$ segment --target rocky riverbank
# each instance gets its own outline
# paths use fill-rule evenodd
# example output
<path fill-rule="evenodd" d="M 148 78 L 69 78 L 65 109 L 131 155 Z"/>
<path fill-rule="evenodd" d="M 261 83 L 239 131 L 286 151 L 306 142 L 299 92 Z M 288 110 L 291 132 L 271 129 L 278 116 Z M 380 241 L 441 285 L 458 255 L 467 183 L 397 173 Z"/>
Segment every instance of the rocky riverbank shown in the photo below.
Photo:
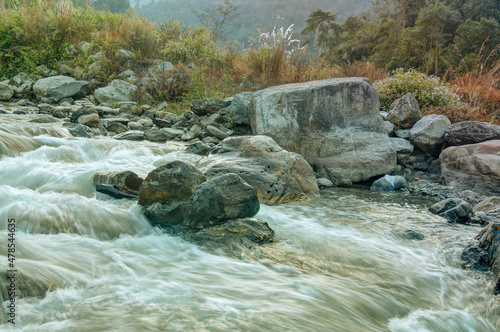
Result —
<path fill-rule="evenodd" d="M 253 218 L 259 209 L 259 204 L 279 204 L 308 198 L 318 194 L 319 187 L 348 186 L 357 183 L 368 183 L 374 191 L 399 190 L 441 201 L 429 209 L 452 222 L 475 222 L 492 225 L 498 222 L 500 214 L 500 126 L 478 122 L 451 123 L 446 117 L 436 115 L 422 116 L 417 101 L 409 94 L 396 101 L 388 113 L 380 113 L 377 93 L 367 79 L 357 78 L 334 79 L 273 87 L 253 93 L 244 93 L 225 100 L 210 99 L 194 100 L 190 109 L 179 115 L 169 113 L 166 103 L 153 106 L 130 102 L 133 84 L 118 80 L 89 96 L 89 82 L 79 81 L 67 76 L 54 76 L 35 80 L 21 74 L 0 84 L 0 114 L 38 114 L 32 122 L 49 123 L 66 128 L 74 136 L 90 138 L 105 135 L 121 140 L 164 142 L 175 141 L 187 143 L 187 151 L 207 157 L 194 165 L 175 162 L 160 166 L 143 179 L 134 174 L 98 174 L 94 179 L 97 190 L 117 198 L 137 199 L 152 224 L 179 229 L 198 241 L 218 241 L 229 238 L 257 243 L 272 241 L 273 232 L 265 222 Z M 495 247 L 490 266 L 495 266 L 494 259 L 500 249 Z M 0 140 L 9 135 L 0 131 Z"/>

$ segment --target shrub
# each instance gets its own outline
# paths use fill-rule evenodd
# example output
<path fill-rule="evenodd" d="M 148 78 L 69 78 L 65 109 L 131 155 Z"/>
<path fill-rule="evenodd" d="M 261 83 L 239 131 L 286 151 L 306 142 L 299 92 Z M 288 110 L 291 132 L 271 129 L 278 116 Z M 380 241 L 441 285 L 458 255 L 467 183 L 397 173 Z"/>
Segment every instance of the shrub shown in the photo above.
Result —
<path fill-rule="evenodd" d="M 454 106 L 460 106 L 463 104 L 460 99 L 451 86 L 444 83 L 437 77 L 433 76 L 428 76 L 413 69 L 406 72 L 402 69 L 398 69 L 393 72 L 392 77 L 379 81 L 374 84 L 380 98 L 381 109 L 388 110 L 393 102 L 409 92 L 418 100 L 421 108 L 425 109 L 431 107 L 436 107 L 449 105 Z"/>

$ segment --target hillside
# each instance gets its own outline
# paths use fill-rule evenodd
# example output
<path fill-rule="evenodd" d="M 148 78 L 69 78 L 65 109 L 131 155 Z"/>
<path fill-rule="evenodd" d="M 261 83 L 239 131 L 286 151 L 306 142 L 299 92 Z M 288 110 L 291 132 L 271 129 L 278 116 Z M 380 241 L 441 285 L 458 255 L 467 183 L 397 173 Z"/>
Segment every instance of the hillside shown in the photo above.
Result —
<path fill-rule="evenodd" d="M 243 44 L 247 44 L 249 37 L 255 37 L 258 29 L 268 31 L 276 27 L 288 27 L 294 23 L 295 38 L 300 37 L 299 33 L 305 26 L 305 21 L 310 13 L 318 8 L 337 14 L 340 21 L 368 9 L 371 4 L 372 0 L 340 0 L 335 2 L 326 0 L 303 1 L 297 0 L 273 0 L 269 1 L 259 0 L 252 1 L 236 0 L 232 2 L 238 6 L 239 17 L 238 21 L 241 25 L 240 29 L 235 29 L 233 38 Z M 200 21 L 191 9 L 199 10 L 203 7 L 210 7 L 221 1 L 215 0 L 187 0 L 183 1 L 171 0 L 140 0 L 142 5 L 136 8 L 148 18 L 159 19 L 175 19 L 187 24 L 200 24 Z"/>

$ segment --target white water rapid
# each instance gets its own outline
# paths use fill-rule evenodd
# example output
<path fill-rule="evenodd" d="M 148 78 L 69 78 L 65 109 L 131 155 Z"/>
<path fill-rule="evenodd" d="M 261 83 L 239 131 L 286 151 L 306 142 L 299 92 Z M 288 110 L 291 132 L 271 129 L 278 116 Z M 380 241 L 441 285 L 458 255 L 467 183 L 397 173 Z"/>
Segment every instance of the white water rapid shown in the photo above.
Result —
<path fill-rule="evenodd" d="M 119 141 L 107 137 L 92 139 L 74 138 L 57 123 L 41 124 L 28 122 L 34 115 L 0 115 L 0 289 L 0 331 L 308 331 L 451 331 L 500 331 L 500 299 L 492 295 L 487 273 L 461 270 L 459 257 L 468 240 L 479 233 L 481 226 L 452 225 L 426 211 L 431 202 L 397 193 L 381 193 L 364 190 L 336 188 L 322 191 L 320 199 L 277 206 L 262 206 L 257 217 L 266 220 L 276 233 L 275 242 L 251 249 L 234 248 L 224 249 L 203 248 L 150 226 L 140 212 L 135 201 L 114 199 L 95 192 L 91 179 L 97 171 L 134 171 L 142 178 L 163 161 L 178 159 L 194 164 L 200 157 L 183 152 L 185 145 Z M 8 322 L 7 269 L 8 221 L 11 217 L 16 219 L 15 253 L 16 281 L 16 325 Z"/>

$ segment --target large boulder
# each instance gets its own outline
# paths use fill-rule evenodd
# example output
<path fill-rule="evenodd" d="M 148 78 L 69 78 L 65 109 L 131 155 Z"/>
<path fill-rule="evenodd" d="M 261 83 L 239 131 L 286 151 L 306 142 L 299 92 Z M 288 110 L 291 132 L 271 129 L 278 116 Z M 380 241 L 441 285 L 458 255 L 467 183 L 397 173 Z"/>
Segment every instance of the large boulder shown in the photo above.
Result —
<path fill-rule="evenodd" d="M 376 176 L 392 172 L 396 165 L 396 154 L 386 132 L 380 115 L 378 94 L 367 78 L 337 78 L 331 79 L 271 87 L 254 93 L 249 108 L 250 121 L 252 130 L 255 135 L 266 135 L 272 137 L 278 145 L 289 151 L 300 153 L 315 169 L 320 176 L 339 182 L 360 182 Z"/>
<path fill-rule="evenodd" d="M 110 103 L 117 102 L 130 101 L 133 99 L 133 95 L 137 90 L 137 86 L 133 85 L 122 80 L 114 79 L 108 86 L 101 88 L 97 89 L 94 94 L 95 99 L 100 103 Z"/>
<path fill-rule="evenodd" d="M 464 268 L 486 271 L 491 269 L 493 276 L 492 282 L 495 295 L 500 293 L 500 222 L 490 224 L 481 231 L 466 247 L 462 253 L 461 258 Z"/>
<path fill-rule="evenodd" d="M 396 100 L 391 106 L 391 108 L 387 115 L 387 119 L 392 123 L 399 128 L 411 128 L 416 122 L 422 118 L 422 116 L 418 102 L 412 94 L 408 92 L 403 97 Z"/>
<path fill-rule="evenodd" d="M 441 174 L 446 180 L 447 184 L 463 190 L 469 189 L 488 196 L 500 195 L 500 140 L 490 140 L 482 143 L 452 147 L 446 149 L 441 153 L 439 158 L 441 162 Z"/>
<path fill-rule="evenodd" d="M 204 228 L 222 224 L 228 220 L 252 217 L 256 215 L 260 208 L 260 204 L 254 188 L 247 183 L 239 176 L 233 173 L 218 176 L 200 185 L 189 199 L 187 203 L 186 211 L 184 217 L 184 224 L 191 228 Z"/>
<path fill-rule="evenodd" d="M 454 146 L 479 143 L 490 140 L 500 140 L 500 126 L 484 122 L 470 121 L 465 121 L 453 124 L 448 128 L 445 134 L 445 138 L 449 145 Z"/>
<path fill-rule="evenodd" d="M 57 87 L 47 92 L 42 96 L 45 98 L 53 98 L 59 101 L 65 98 L 81 99 L 82 98 L 89 93 L 90 89 L 90 83 L 86 81 L 73 81 L 64 83 Z"/>
<path fill-rule="evenodd" d="M 118 190 L 125 193 L 135 195 L 137 196 L 139 193 L 139 189 L 143 181 L 143 179 L 133 172 L 129 171 L 125 171 L 121 172 L 99 172 L 94 175 L 93 180 L 94 185 L 101 185 L 105 184 L 114 186 Z"/>
<path fill-rule="evenodd" d="M 257 218 L 245 218 L 230 221 L 220 225 L 204 229 L 196 233 L 194 237 L 195 241 L 203 244 L 212 243 L 221 244 L 236 243 L 264 243 L 273 242 L 274 232 L 265 221 Z"/>
<path fill-rule="evenodd" d="M 4 83 L 1 83 L 0 81 L 0 101 L 9 101 L 14 95 L 14 91 L 12 87 Z"/>
<path fill-rule="evenodd" d="M 314 195 L 319 191 L 314 173 L 311 167 L 303 157 L 298 154 L 284 150 L 268 136 L 245 136 L 241 137 L 229 137 L 212 149 L 208 157 L 204 158 L 198 165 L 208 178 L 227 173 L 235 173 L 240 176 L 256 190 L 260 202 L 269 205 L 284 203 L 305 198 Z"/>
<path fill-rule="evenodd" d="M 450 120 L 446 116 L 442 115 L 432 114 L 424 117 L 415 123 L 409 133 L 409 141 L 422 151 L 427 152 L 439 146 L 445 142 L 444 136 L 448 128 L 451 124 Z"/>
<path fill-rule="evenodd" d="M 173 201 L 187 201 L 195 191 L 197 187 L 205 181 L 205 176 L 198 170 L 191 165 L 178 160 L 175 160 L 159 167 L 150 172 L 142 184 L 139 193 L 139 205 L 148 206 L 156 202 Z"/>
<path fill-rule="evenodd" d="M 41 79 L 37 80 L 33 86 L 33 91 L 38 97 L 42 97 L 49 92 L 53 90 L 57 89 L 66 83 L 73 82 L 77 81 L 74 78 L 66 76 L 61 75 L 59 76 L 54 76 Z"/>

